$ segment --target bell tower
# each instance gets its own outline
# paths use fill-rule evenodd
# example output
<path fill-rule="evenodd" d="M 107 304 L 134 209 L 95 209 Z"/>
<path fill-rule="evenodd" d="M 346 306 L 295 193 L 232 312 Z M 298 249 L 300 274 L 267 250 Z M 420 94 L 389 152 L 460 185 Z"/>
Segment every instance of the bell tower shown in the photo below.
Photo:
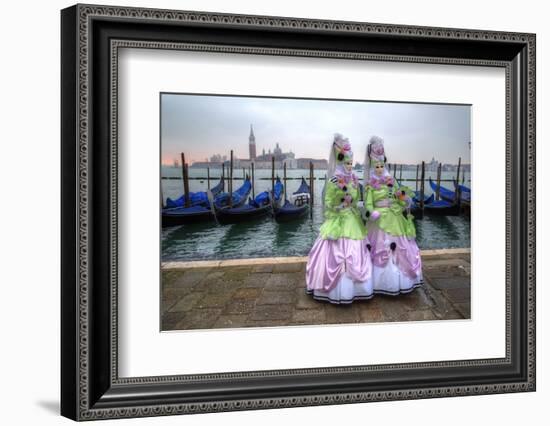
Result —
<path fill-rule="evenodd" d="M 256 151 L 255 136 L 253 131 L 252 124 L 250 126 L 249 145 L 249 156 L 250 160 L 255 160 L 256 158 Z"/>

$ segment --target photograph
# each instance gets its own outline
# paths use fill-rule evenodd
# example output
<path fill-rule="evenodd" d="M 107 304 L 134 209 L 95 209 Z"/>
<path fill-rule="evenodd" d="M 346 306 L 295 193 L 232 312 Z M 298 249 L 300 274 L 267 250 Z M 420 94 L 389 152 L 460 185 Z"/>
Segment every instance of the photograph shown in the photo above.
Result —
<path fill-rule="evenodd" d="M 471 289 L 470 270 L 470 210 L 472 183 L 471 168 L 471 104 L 458 104 L 335 99 L 297 98 L 162 92 L 160 96 L 160 275 L 160 331 L 260 327 L 313 326 L 344 324 L 425 321 L 470 320 Z"/>
<path fill-rule="evenodd" d="M 26 137 L 22 129 L 60 128 L 60 151 L 40 142 L 31 156 L 48 169 L 58 169 L 60 192 L 60 259 L 24 256 L 14 276 L 21 277 L 38 260 L 39 283 L 47 267 L 60 273 L 58 301 L 35 297 L 41 306 L 59 306 L 57 350 L 38 366 L 53 376 L 61 415 L 76 421 L 117 419 L 199 414 L 278 419 L 276 410 L 294 407 L 319 407 L 339 420 L 368 404 L 369 418 L 382 421 L 406 405 L 408 414 L 396 420 L 425 419 L 427 403 L 433 415 L 470 423 L 489 406 L 505 421 L 524 422 L 540 402 L 536 343 L 537 323 L 536 254 L 537 63 L 539 46 L 546 40 L 543 19 L 526 19 L 528 12 L 494 14 L 494 7 L 473 15 L 464 6 L 445 14 L 432 6 L 348 8 L 333 4 L 330 10 L 288 8 L 280 6 L 243 9 L 211 5 L 207 10 L 162 8 L 168 6 L 65 5 L 45 33 L 56 39 L 57 68 L 51 73 L 58 85 L 39 85 L 48 91 L 60 84 L 58 116 L 33 126 L 18 125 L 13 141 Z M 20 176 L 21 144 L 15 144 L 12 176 Z M 499 410 L 510 397 L 525 401 L 520 410 Z M 20 234 L 12 252 L 28 242 Z M 17 91 L 15 106 L 27 99 Z M 52 398 L 40 402 L 52 411 Z M 34 90 L 40 101 L 53 99 Z"/>

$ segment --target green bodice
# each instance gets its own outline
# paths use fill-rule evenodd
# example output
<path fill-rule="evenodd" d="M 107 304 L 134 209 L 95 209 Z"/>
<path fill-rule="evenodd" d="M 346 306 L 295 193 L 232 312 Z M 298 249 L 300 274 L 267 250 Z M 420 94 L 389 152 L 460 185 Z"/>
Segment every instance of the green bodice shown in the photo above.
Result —
<path fill-rule="evenodd" d="M 359 185 L 355 186 L 351 181 L 344 189 L 340 188 L 332 179 L 327 182 L 325 190 L 324 201 L 324 214 L 325 220 L 320 229 L 320 237 L 324 239 L 332 239 L 345 238 L 357 240 L 361 240 L 365 238 L 367 231 L 360 214 L 357 204 L 361 197 L 360 189 Z M 347 193 L 351 198 L 351 203 L 345 203 L 344 200 Z"/>
<path fill-rule="evenodd" d="M 382 230 L 394 236 L 399 236 L 416 237 L 416 229 L 413 221 L 413 217 L 410 213 L 406 217 L 402 214 L 408 203 L 394 198 L 392 189 L 386 185 L 380 185 L 379 189 L 368 186 L 366 190 L 366 194 L 365 207 L 369 212 L 378 211 L 380 216 L 375 222 Z M 381 203 L 388 203 L 388 207 L 380 207 Z M 368 221 L 367 227 L 374 222 Z"/>

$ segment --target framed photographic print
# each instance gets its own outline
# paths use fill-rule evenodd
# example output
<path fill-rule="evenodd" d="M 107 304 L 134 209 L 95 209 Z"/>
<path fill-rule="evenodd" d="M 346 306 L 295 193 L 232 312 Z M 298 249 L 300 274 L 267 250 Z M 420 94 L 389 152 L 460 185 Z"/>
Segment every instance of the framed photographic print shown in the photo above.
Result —
<path fill-rule="evenodd" d="M 161 267 L 161 330 L 168 330 L 308 325 L 425 320 L 470 319 L 470 311 L 470 113 L 471 105 L 260 97 L 174 93 L 160 93 L 162 212 Z M 388 163 L 389 140 L 394 140 L 393 153 L 410 163 Z M 339 159 L 336 144 L 348 147 L 341 159 L 349 158 L 348 171 Z M 455 202 L 458 192 L 443 185 L 457 183 L 465 190 Z M 330 132 L 340 126 L 348 127 L 348 137 Z M 396 193 L 406 200 L 389 207 Z M 369 303 L 351 303 L 373 299 L 376 294 L 401 297 L 380 297 Z M 369 136 L 374 129 L 385 135 L 386 144 L 380 136 Z M 444 168 L 433 156 L 447 159 Z M 243 126 L 243 117 L 257 123 Z M 232 147 L 226 155 L 219 154 L 227 147 Z M 377 157 L 382 161 L 377 175 Z M 367 151 L 380 150 L 378 157 Z M 432 155 L 429 163 L 421 159 Z"/>
<path fill-rule="evenodd" d="M 75 420 L 133 417 L 527 391 L 535 391 L 535 35 L 502 32 L 84 5 L 77 5 L 61 11 L 62 42 L 62 414 Z"/>

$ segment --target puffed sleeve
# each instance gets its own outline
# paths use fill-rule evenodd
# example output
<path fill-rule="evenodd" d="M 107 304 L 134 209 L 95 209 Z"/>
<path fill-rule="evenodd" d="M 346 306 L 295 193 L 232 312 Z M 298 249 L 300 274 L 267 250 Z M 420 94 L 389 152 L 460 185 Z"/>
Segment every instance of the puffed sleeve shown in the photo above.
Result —
<path fill-rule="evenodd" d="M 371 213 L 374 209 L 373 191 L 371 187 L 367 185 L 366 190 L 366 198 L 365 205 L 368 212 Z"/>
<path fill-rule="evenodd" d="M 329 180 L 325 188 L 324 201 L 325 217 L 328 218 L 333 216 L 337 211 L 336 207 L 341 203 L 337 196 L 337 188 L 336 184 Z"/>

